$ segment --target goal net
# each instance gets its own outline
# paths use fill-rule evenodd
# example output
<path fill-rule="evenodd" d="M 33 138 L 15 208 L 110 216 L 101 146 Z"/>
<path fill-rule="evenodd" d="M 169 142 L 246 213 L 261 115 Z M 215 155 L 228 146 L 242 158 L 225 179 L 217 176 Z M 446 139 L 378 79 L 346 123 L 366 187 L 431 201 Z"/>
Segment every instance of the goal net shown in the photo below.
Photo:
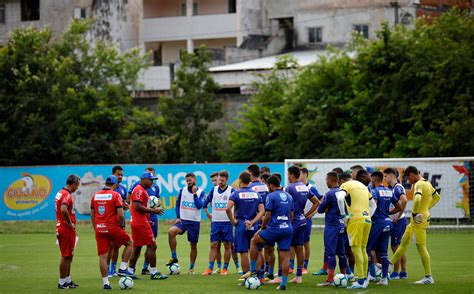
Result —
<path fill-rule="evenodd" d="M 458 157 L 454 158 L 422 158 L 404 159 L 400 158 L 380 159 L 289 159 L 285 160 L 285 174 L 289 166 L 294 165 L 301 167 L 306 167 L 309 171 L 309 182 L 314 185 L 323 196 L 329 190 L 326 185 L 325 179 L 327 173 L 338 167 L 350 172 L 350 167 L 356 165 L 360 165 L 370 172 L 374 170 L 382 171 L 389 167 L 396 169 L 399 173 L 399 180 L 406 190 L 408 201 L 406 212 L 407 217 L 411 215 L 413 194 L 412 189 L 412 185 L 403 176 L 403 172 L 406 167 L 410 165 L 417 167 L 420 172 L 421 176 L 430 181 L 441 196 L 441 199 L 436 206 L 431 209 L 431 228 L 442 229 L 470 229 L 474 228 L 473 224 L 474 204 L 474 157 Z M 323 218 L 324 215 L 317 214 L 316 218 Z M 315 222 L 320 225 L 324 223 L 321 221 Z"/>

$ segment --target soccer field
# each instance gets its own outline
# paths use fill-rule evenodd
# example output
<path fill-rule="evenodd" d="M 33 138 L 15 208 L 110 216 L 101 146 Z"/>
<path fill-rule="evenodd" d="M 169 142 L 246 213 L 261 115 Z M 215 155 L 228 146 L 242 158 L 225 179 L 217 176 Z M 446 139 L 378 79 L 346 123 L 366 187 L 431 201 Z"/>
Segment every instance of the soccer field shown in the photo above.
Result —
<path fill-rule="evenodd" d="M 55 244 L 54 222 L 38 222 L 8 223 L 0 223 L 0 293 L 48 293 L 61 291 L 56 288 L 58 280 L 59 250 Z M 385 293 L 389 292 L 412 293 L 474 293 L 474 234 L 470 232 L 438 232 L 430 231 L 428 238 L 428 248 L 431 254 L 433 274 L 435 279 L 435 285 L 414 285 L 409 283 L 423 277 L 422 266 L 414 245 L 408 250 L 408 280 L 390 281 L 388 287 L 371 284 L 368 289 L 356 293 Z M 133 292 L 151 293 L 236 293 L 249 290 L 238 286 L 237 276 L 232 260 L 229 269 L 229 276 L 201 276 L 200 274 L 207 266 L 209 242 L 209 223 L 203 223 L 200 237 L 198 259 L 196 265 L 197 275 L 191 276 L 186 274 L 189 263 L 189 248 L 185 236 L 178 237 L 178 256 L 183 274 L 161 281 L 152 281 L 143 276 L 141 280 L 135 281 Z M 90 293 L 101 291 L 102 281 L 100 277 L 94 236 L 90 224 L 84 223 L 78 225 L 79 240 L 72 267 L 72 279 L 81 286 L 77 289 L 68 289 L 67 292 Z M 288 292 L 310 293 L 314 292 L 331 293 L 349 292 L 352 290 L 329 288 L 321 288 L 314 286 L 326 278 L 316 277 L 309 274 L 303 277 L 303 284 L 295 285 L 289 284 Z M 317 229 L 312 232 L 312 254 L 309 266 L 310 273 L 318 270 L 321 265 L 323 249 L 322 244 L 322 229 Z M 158 270 L 164 272 L 166 263 L 170 256 L 167 240 L 167 225 L 161 224 L 158 239 Z M 262 292 L 275 291 L 276 285 L 265 285 L 256 290 Z M 119 291 L 117 277 L 111 280 L 113 291 Z M 142 256 L 137 263 L 140 268 L 143 263 Z"/>

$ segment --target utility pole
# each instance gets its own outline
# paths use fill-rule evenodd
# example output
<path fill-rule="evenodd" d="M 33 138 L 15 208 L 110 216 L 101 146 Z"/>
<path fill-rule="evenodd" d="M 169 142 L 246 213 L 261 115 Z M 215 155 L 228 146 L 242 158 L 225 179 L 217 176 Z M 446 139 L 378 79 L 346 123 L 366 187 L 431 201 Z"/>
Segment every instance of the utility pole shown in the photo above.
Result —
<path fill-rule="evenodd" d="M 398 1 L 393 1 L 395 2 L 390 2 L 390 6 L 394 8 L 394 19 L 395 25 L 399 24 L 399 5 Z"/>

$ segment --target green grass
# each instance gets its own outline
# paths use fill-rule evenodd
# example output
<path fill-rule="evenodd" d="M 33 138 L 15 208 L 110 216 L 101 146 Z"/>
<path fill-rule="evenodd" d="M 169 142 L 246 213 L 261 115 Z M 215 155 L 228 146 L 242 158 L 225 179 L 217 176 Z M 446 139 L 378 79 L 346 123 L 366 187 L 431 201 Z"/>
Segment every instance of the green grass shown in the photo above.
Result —
<path fill-rule="evenodd" d="M 58 292 L 56 288 L 58 275 L 59 251 L 55 243 L 54 222 L 2 222 L 0 226 L 0 293 L 45 293 Z M 415 247 L 411 246 L 408 253 L 408 280 L 390 281 L 388 288 L 371 284 L 363 293 L 385 293 L 389 292 L 412 293 L 474 293 L 474 234 L 470 232 L 445 232 L 430 232 L 428 237 L 435 285 L 414 285 L 410 283 L 423 276 L 422 266 Z M 232 261 L 229 269 L 232 274 L 226 277 L 218 276 L 191 276 L 184 274 L 161 281 L 152 281 L 145 279 L 136 281 L 133 292 L 138 293 L 241 293 L 248 290 L 237 286 L 237 277 Z M 77 289 L 66 290 L 79 293 L 97 293 L 103 284 L 100 278 L 94 237 L 90 223 L 84 222 L 78 225 L 79 242 L 72 268 L 72 278 L 81 286 Z M 289 285 L 288 292 L 311 293 L 316 291 L 326 293 L 346 293 L 350 290 L 332 288 L 326 289 L 316 288 L 315 284 L 323 281 L 325 277 L 305 276 L 302 285 Z M 209 242 L 209 223 L 203 223 L 196 268 L 199 273 L 206 268 Z M 312 255 L 310 261 L 310 272 L 316 271 L 322 263 L 322 230 L 314 230 L 312 237 Z M 164 265 L 169 257 L 166 232 L 168 224 L 161 224 L 158 239 L 158 270 L 165 271 Z M 184 273 L 188 265 L 189 246 L 186 241 L 186 236 L 178 237 L 178 256 Z M 275 291 L 275 285 L 262 286 L 258 291 L 262 292 Z M 117 278 L 112 278 L 113 291 L 118 291 Z M 141 267 L 143 260 L 142 256 L 137 264 Z"/>

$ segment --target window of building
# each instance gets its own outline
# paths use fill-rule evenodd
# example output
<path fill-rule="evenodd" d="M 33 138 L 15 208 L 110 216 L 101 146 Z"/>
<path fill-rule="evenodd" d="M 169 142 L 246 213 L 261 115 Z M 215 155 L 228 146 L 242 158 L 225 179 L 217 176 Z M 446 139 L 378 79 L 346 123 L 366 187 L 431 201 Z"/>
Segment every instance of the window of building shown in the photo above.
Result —
<path fill-rule="evenodd" d="M 21 21 L 33 21 L 40 20 L 40 0 L 21 0 Z"/>
<path fill-rule="evenodd" d="M 4 3 L 0 3 L 0 24 L 5 24 L 6 20 L 5 5 Z"/>
<path fill-rule="evenodd" d="M 85 8 L 75 7 L 74 10 L 74 17 L 77 19 L 82 19 L 86 18 L 86 10 Z"/>
<path fill-rule="evenodd" d="M 367 25 L 354 25 L 353 28 L 353 30 L 360 34 L 365 38 L 369 38 L 369 26 Z"/>
<path fill-rule="evenodd" d="M 228 0 L 228 13 L 236 13 L 236 0 Z"/>
<path fill-rule="evenodd" d="M 183 0 L 181 3 L 181 16 L 186 16 L 187 12 L 186 10 L 187 10 L 186 0 Z"/>
<path fill-rule="evenodd" d="M 162 53 L 161 46 L 159 49 L 155 50 L 153 50 L 153 65 L 156 66 L 162 66 Z"/>
<path fill-rule="evenodd" d="M 193 15 L 198 15 L 198 3 L 194 2 L 193 5 Z"/>
<path fill-rule="evenodd" d="M 322 37 L 322 27 L 315 27 L 313 28 L 308 28 L 308 39 L 309 43 L 318 43 L 322 42 L 323 38 Z"/>

